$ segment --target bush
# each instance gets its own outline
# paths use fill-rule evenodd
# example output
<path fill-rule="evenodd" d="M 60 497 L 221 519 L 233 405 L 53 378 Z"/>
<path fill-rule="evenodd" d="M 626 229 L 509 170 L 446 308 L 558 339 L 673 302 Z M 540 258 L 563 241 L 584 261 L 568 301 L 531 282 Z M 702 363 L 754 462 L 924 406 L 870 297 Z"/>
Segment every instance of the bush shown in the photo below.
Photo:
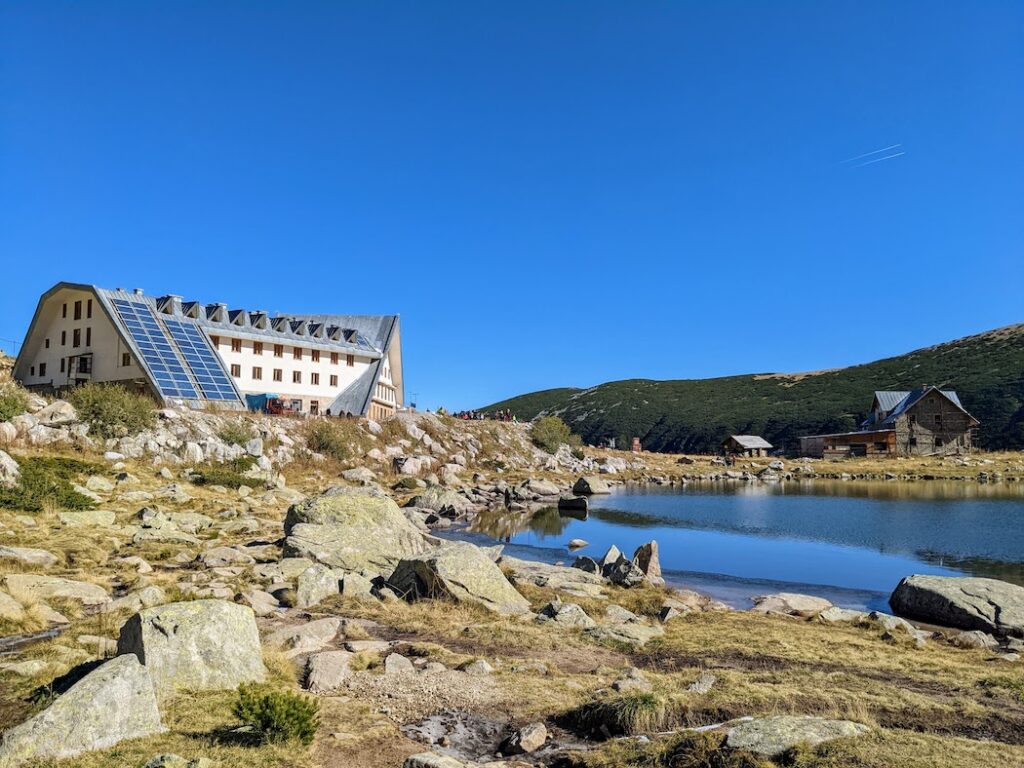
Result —
<path fill-rule="evenodd" d="M 227 444 L 243 446 L 255 437 L 256 433 L 253 426 L 241 419 L 228 421 L 217 433 L 219 438 Z"/>
<path fill-rule="evenodd" d="M 73 510 L 86 510 L 94 508 L 95 504 L 90 498 L 76 491 L 71 483 L 78 475 L 100 471 L 101 467 L 87 462 L 59 457 L 36 457 L 30 458 L 14 457 L 19 464 L 20 476 L 18 483 L 13 488 L 0 488 L 0 507 L 31 512 L 41 512 L 49 506 Z"/>
<path fill-rule="evenodd" d="M 80 419 L 90 425 L 91 434 L 103 438 L 117 438 L 135 435 L 152 426 L 156 419 L 156 406 L 153 400 L 148 396 L 130 391 L 120 385 L 105 385 L 94 383 L 89 383 L 71 390 L 67 398 L 75 408 Z"/>
<path fill-rule="evenodd" d="M 15 416 L 25 412 L 27 405 L 27 399 L 25 393 L 20 389 L 12 386 L 0 391 L 0 422 L 9 420 Z"/>
<path fill-rule="evenodd" d="M 235 489 L 240 486 L 259 487 L 264 480 L 248 477 L 244 474 L 256 465 L 256 458 L 249 456 L 244 456 L 239 458 L 221 463 L 208 463 L 195 468 L 189 475 L 189 480 L 192 484 L 200 486 L 207 485 L 217 485 Z"/>
<path fill-rule="evenodd" d="M 305 745 L 312 743 L 319 724 L 319 703 L 314 699 L 285 691 L 273 691 L 264 686 L 243 684 L 238 691 L 238 698 L 233 712 L 244 724 L 249 725 L 264 743 L 281 743 L 297 741 Z"/>
<path fill-rule="evenodd" d="M 531 432 L 531 438 L 534 444 L 549 453 L 554 454 L 562 444 L 566 444 L 572 447 L 579 447 L 581 441 L 578 435 L 574 435 L 562 419 L 554 416 L 545 416 L 537 419 L 533 424 Z"/>
<path fill-rule="evenodd" d="M 310 421 L 306 431 L 306 447 L 311 451 L 345 462 L 357 457 L 362 457 L 366 449 L 366 440 L 358 422 L 352 420 L 327 418 Z"/>
<path fill-rule="evenodd" d="M 646 692 L 624 695 L 613 698 L 591 701 L 568 713 L 561 718 L 566 726 L 584 735 L 598 737 L 627 736 L 656 731 L 664 729 L 677 712 L 663 699 L 655 693 Z"/>

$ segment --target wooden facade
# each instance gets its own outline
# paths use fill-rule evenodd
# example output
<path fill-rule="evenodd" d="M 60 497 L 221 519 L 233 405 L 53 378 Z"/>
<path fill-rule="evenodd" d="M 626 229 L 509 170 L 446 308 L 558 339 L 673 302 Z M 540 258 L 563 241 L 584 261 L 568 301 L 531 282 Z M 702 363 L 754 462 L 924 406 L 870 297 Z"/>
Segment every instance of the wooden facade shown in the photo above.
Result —
<path fill-rule="evenodd" d="M 742 457 L 766 457 L 773 446 L 761 437 L 752 435 L 732 435 L 723 442 L 722 448 L 724 455 Z"/>

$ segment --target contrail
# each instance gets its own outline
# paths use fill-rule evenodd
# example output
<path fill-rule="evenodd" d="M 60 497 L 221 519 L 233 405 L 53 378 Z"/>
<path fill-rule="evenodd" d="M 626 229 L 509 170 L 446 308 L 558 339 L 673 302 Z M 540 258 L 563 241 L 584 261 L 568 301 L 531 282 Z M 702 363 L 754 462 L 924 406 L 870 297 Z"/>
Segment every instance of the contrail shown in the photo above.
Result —
<path fill-rule="evenodd" d="M 866 153 L 840 161 L 842 163 L 848 163 L 874 155 L 893 150 L 902 146 L 901 142 L 893 145 Z"/>
<path fill-rule="evenodd" d="M 901 151 L 896 153 L 888 155 L 878 158 L 872 159 L 854 166 L 856 168 L 864 167 L 867 165 L 879 162 L 901 156 L 907 153 Z"/>

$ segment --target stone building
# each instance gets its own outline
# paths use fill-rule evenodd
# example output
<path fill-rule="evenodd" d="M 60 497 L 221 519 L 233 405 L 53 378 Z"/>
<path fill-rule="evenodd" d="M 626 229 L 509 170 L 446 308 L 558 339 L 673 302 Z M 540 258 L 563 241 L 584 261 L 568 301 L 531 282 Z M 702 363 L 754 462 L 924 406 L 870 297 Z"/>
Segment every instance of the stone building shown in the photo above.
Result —
<path fill-rule="evenodd" d="M 723 452 L 727 455 L 745 457 L 764 457 L 774 447 L 761 437 L 752 435 L 732 435 L 723 442 Z"/>
<path fill-rule="evenodd" d="M 979 423 L 962 405 L 956 392 L 931 386 L 926 386 L 910 391 L 875 391 L 870 414 L 857 432 L 801 437 L 801 454 L 805 456 L 831 458 L 880 455 L 894 456 L 939 455 L 965 452 L 973 448 L 973 433 Z"/>
<path fill-rule="evenodd" d="M 388 417 L 404 405 L 400 328 L 398 315 L 279 315 L 183 300 L 175 295 L 151 297 L 141 291 L 107 290 L 90 285 L 61 282 L 42 295 L 12 373 L 27 389 L 56 391 L 88 382 L 117 382 L 131 388 L 149 391 L 160 401 L 201 407 L 208 403 L 240 409 L 271 397 L 292 411 L 313 415 Z"/>

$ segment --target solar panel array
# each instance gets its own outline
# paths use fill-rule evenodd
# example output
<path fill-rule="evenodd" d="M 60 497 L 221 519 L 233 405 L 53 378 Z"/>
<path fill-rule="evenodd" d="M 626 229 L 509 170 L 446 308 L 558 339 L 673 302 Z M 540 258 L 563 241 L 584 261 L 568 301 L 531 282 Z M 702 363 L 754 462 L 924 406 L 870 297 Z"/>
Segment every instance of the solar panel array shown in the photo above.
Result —
<path fill-rule="evenodd" d="M 113 299 L 113 304 L 125 327 L 135 343 L 144 361 L 152 373 L 159 391 L 163 396 L 190 399 L 199 399 L 199 395 L 152 310 L 148 304 L 120 299 Z"/>
<path fill-rule="evenodd" d="M 191 369 L 200 388 L 207 399 L 236 401 L 238 396 L 222 364 L 210 346 L 205 335 L 193 322 L 170 319 L 163 320 L 171 336 L 183 355 L 186 363 Z"/>

